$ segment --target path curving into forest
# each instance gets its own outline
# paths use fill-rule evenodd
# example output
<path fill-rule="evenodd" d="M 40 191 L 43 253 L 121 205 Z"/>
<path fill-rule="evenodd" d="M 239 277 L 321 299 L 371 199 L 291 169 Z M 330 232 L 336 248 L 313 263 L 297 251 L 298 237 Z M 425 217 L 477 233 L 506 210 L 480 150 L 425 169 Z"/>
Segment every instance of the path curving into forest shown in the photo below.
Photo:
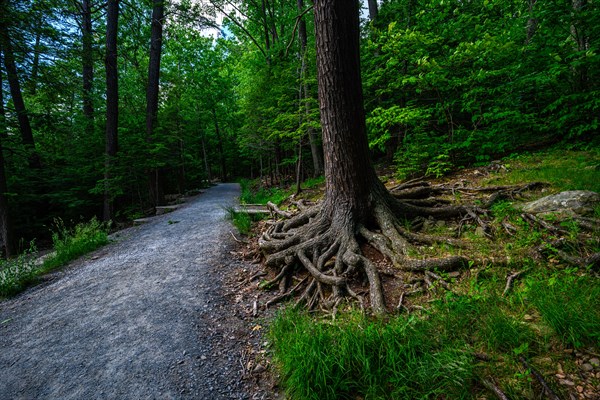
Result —
<path fill-rule="evenodd" d="M 150 223 L 121 232 L 119 239 L 63 272 L 49 283 L 32 289 L 14 299 L 0 303 L 0 399 L 249 399 L 240 376 L 238 357 L 244 334 L 244 325 L 229 310 L 221 289 L 233 241 L 223 207 L 234 204 L 240 191 L 237 184 L 222 184 L 208 190 L 174 212 L 154 218 Z"/>

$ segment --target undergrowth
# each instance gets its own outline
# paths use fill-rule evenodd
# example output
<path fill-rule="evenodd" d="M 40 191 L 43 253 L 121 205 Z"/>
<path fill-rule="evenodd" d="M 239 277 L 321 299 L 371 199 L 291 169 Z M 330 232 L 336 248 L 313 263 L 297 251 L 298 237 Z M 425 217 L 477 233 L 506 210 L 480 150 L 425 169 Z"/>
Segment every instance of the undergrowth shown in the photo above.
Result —
<path fill-rule="evenodd" d="M 499 290 L 490 290 L 490 284 L 503 284 L 489 279 L 469 295 L 450 295 L 434 302 L 427 311 L 408 315 L 397 315 L 387 319 L 371 318 L 356 310 L 344 311 L 335 320 L 318 318 L 292 308 L 280 313 L 271 326 L 270 338 L 275 362 L 282 377 L 282 382 L 290 399 L 427 399 L 432 398 L 475 399 L 487 392 L 480 380 L 492 378 L 507 392 L 518 398 L 530 398 L 532 391 L 530 372 L 519 363 L 519 356 L 531 359 L 542 355 L 555 337 L 563 347 L 600 344 L 600 312 L 596 304 L 600 294 L 600 283 L 586 274 L 576 274 L 572 271 L 563 271 L 549 276 L 530 276 L 510 297 L 501 297 Z M 524 315 L 539 313 L 540 321 L 524 320 Z M 488 361 L 480 360 L 483 353 Z"/>
<path fill-rule="evenodd" d="M 422 294 L 410 296 L 413 311 L 384 318 L 370 317 L 348 306 L 333 319 L 290 308 L 279 313 L 271 326 L 269 336 L 274 361 L 281 378 L 281 383 L 290 399 L 477 399 L 494 397 L 483 381 L 492 381 L 511 398 L 540 399 L 540 387 L 529 368 L 524 366 L 521 356 L 545 376 L 550 387 L 562 398 L 567 398 L 568 387 L 552 374 L 560 364 L 574 376 L 580 373 L 581 361 L 571 356 L 577 351 L 591 351 L 596 355 L 600 348 L 600 283 L 597 271 L 588 267 L 572 267 L 563 262 L 550 244 L 562 237 L 562 251 L 582 255 L 600 252 L 596 231 L 587 242 L 580 241 L 582 229 L 577 220 L 568 217 L 560 222 L 561 233 L 527 221 L 513 198 L 495 201 L 490 210 L 494 239 L 490 240 L 477 232 L 476 225 L 463 224 L 459 231 L 447 224 L 423 225 L 426 233 L 447 236 L 456 235 L 467 240 L 476 254 L 483 258 L 509 260 L 506 264 L 484 264 L 462 273 L 460 280 L 452 281 L 452 292 L 440 291 L 434 296 Z M 600 150 L 575 151 L 555 148 L 536 153 L 509 157 L 502 162 L 508 169 L 492 173 L 485 183 L 499 185 L 543 181 L 552 185 L 549 193 L 565 190 L 592 190 L 600 193 Z M 427 255 L 463 254 L 464 250 L 435 244 L 424 249 Z M 507 276 L 516 271 L 523 273 L 504 295 Z M 548 222 L 557 222 L 555 214 L 538 217 Z M 533 257 L 532 250 L 546 247 L 545 251 Z M 595 210 L 595 217 L 600 218 L 599 205 Z M 599 388 L 600 378 L 592 383 Z"/>
<path fill-rule="evenodd" d="M 55 227 L 52 234 L 53 250 L 47 258 L 40 262 L 37 257 L 37 251 L 32 243 L 30 249 L 14 259 L 0 260 L 0 297 L 9 297 L 20 292 L 37 281 L 40 276 L 65 265 L 69 262 L 108 243 L 108 226 L 98 221 L 95 218 L 86 223 L 80 223 L 71 228 L 66 227 L 62 219 L 55 220 Z"/>

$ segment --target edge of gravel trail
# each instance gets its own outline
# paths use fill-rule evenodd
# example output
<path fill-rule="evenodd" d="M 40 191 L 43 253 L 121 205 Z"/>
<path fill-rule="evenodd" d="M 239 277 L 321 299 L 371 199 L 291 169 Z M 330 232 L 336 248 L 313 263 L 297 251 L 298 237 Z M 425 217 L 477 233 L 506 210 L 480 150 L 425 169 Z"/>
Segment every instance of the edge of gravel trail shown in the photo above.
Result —
<path fill-rule="evenodd" d="M 118 232 L 112 243 L 72 263 L 62 271 L 50 275 L 45 283 L 32 288 L 12 299 L 0 302 L 0 399 L 271 399 L 272 395 L 256 371 L 249 371 L 245 362 L 255 354 L 265 354 L 262 333 L 254 329 L 256 322 L 231 300 L 233 292 L 224 283 L 246 265 L 231 255 L 236 246 L 230 231 L 234 229 L 226 219 L 225 208 L 237 202 L 240 187 L 235 184 L 220 184 L 194 198 L 174 212 L 155 217 L 148 223 Z"/>

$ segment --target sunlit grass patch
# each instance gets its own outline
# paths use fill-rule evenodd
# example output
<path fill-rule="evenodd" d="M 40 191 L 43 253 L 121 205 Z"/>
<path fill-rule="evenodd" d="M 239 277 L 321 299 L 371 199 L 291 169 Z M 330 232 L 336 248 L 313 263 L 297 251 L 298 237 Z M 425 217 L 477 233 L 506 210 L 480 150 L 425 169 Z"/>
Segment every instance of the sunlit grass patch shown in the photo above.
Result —
<path fill-rule="evenodd" d="M 523 154 L 505 159 L 504 161 L 508 171 L 501 171 L 491 177 L 487 183 L 502 184 L 520 184 L 524 182 L 540 181 L 549 183 L 558 191 L 573 190 L 588 190 L 600 192 L 600 150 L 594 149 L 583 151 L 561 149 L 559 146 L 552 149 L 530 154 Z"/>

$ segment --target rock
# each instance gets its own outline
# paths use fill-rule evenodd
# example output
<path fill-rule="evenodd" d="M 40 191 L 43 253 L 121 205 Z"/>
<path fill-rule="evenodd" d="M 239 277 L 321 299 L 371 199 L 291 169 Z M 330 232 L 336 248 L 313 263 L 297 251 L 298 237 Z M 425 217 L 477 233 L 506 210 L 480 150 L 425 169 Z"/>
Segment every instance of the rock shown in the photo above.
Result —
<path fill-rule="evenodd" d="M 559 382 L 560 384 L 570 386 L 574 386 L 575 384 L 575 383 L 569 380 L 565 379 L 560 379 Z"/>
<path fill-rule="evenodd" d="M 595 208 L 600 202 L 600 194 L 592 191 L 580 190 L 567 191 L 544 197 L 532 202 L 525 203 L 522 208 L 524 212 L 533 213 L 556 212 L 564 212 L 568 214 L 575 214 L 584 215 L 593 214 Z"/>
<path fill-rule="evenodd" d="M 600 367 L 600 359 L 596 358 L 591 358 L 589 361 L 589 363 L 593 365 L 593 366 L 597 368 L 598 367 Z"/>
<path fill-rule="evenodd" d="M 593 365 L 588 363 L 583 363 L 585 364 L 581 365 L 582 370 L 589 372 L 593 370 L 594 369 Z"/>

